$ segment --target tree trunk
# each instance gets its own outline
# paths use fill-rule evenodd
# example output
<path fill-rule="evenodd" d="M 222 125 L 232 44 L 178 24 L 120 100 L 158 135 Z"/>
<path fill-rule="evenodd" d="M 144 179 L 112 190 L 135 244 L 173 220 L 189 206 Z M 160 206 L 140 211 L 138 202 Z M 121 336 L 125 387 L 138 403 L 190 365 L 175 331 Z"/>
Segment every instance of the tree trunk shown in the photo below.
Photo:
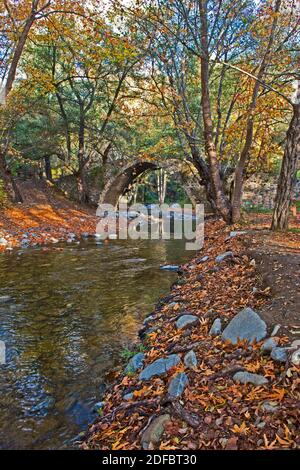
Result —
<path fill-rule="evenodd" d="M 52 172 L 51 161 L 50 156 L 46 156 L 44 157 L 45 165 L 45 171 L 46 179 L 51 182 L 52 182 L 53 178 L 52 176 Z"/>
<path fill-rule="evenodd" d="M 254 115 L 257 104 L 258 95 L 260 86 L 260 82 L 263 77 L 268 65 L 271 52 L 275 37 L 276 29 L 278 22 L 278 17 L 277 13 L 279 12 L 281 5 L 281 0 L 276 0 L 274 11 L 276 14 L 273 20 L 267 47 L 262 59 L 254 86 L 250 106 L 248 112 L 245 143 L 238 162 L 236 168 L 234 182 L 234 186 L 232 198 L 232 222 L 235 223 L 239 221 L 241 216 L 241 210 L 243 190 L 245 168 L 249 159 L 249 156 L 253 141 L 254 121 Z"/>
<path fill-rule="evenodd" d="M 199 7 L 201 23 L 201 48 L 202 52 L 201 63 L 201 82 L 202 98 L 201 102 L 204 128 L 204 135 L 206 151 L 209 159 L 210 177 L 216 210 L 228 224 L 231 222 L 231 210 L 229 202 L 226 197 L 221 178 L 218 158 L 213 135 L 213 125 L 210 100 L 209 81 L 209 61 L 208 38 L 207 11 L 207 0 L 199 0 Z"/>
<path fill-rule="evenodd" d="M 5 155 L 4 153 L 0 153 L 0 178 L 2 178 L 4 183 L 4 188 L 9 198 L 14 202 L 23 202 L 23 199 L 19 189 L 12 175 L 10 170 L 7 166 L 5 159 Z"/>
<path fill-rule="evenodd" d="M 78 165 L 79 167 L 77 180 L 78 182 L 78 187 L 80 202 L 88 204 L 90 200 L 87 181 L 86 178 L 85 163 L 86 165 L 85 156 L 85 118 L 83 105 L 81 102 L 80 109 L 80 119 L 78 137 Z"/>
<path fill-rule="evenodd" d="M 284 230 L 288 228 L 289 211 L 290 207 L 293 188 L 295 183 L 297 166 L 297 161 L 300 155 L 300 103 L 296 103 L 293 108 L 293 115 L 287 133 L 285 149 L 278 183 L 272 222 L 272 230 Z"/>

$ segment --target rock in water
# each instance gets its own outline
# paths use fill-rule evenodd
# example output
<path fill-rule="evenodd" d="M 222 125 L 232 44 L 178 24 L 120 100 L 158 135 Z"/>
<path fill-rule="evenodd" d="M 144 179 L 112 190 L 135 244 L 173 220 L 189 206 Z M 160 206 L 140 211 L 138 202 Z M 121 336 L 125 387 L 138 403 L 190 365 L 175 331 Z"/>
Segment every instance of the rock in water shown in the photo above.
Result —
<path fill-rule="evenodd" d="M 93 411 L 99 414 L 101 412 L 105 405 L 105 402 L 98 402 L 94 405 L 93 410 Z"/>
<path fill-rule="evenodd" d="M 161 265 L 160 268 L 162 270 L 177 271 L 179 270 L 179 266 L 177 265 Z"/>
<path fill-rule="evenodd" d="M 149 449 L 150 444 L 155 445 L 159 443 L 165 429 L 165 427 L 170 421 L 170 414 L 165 414 L 160 416 L 159 416 L 153 420 L 143 433 L 141 440 L 142 448 L 145 450 Z"/>
<path fill-rule="evenodd" d="M 268 379 L 261 375 L 250 373 L 245 371 L 241 371 L 236 373 L 233 377 L 234 382 L 245 384 L 250 383 L 258 386 L 263 385 L 268 383 Z"/>
<path fill-rule="evenodd" d="M 222 331 L 222 327 L 221 320 L 220 318 L 216 318 L 213 323 L 209 332 L 209 335 L 212 336 L 216 336 L 220 335 Z"/>
<path fill-rule="evenodd" d="M 284 363 L 286 362 L 288 358 L 288 353 L 287 355 L 288 349 L 286 348 L 276 347 L 272 349 L 271 353 L 271 357 L 275 362 L 279 362 Z"/>
<path fill-rule="evenodd" d="M 176 325 L 178 329 L 183 329 L 190 326 L 194 325 L 199 322 L 199 318 L 194 315 L 183 315 L 176 321 Z"/>
<path fill-rule="evenodd" d="M 231 341 L 233 344 L 237 344 L 238 339 L 243 340 L 250 342 L 259 341 L 266 337 L 267 332 L 267 328 L 266 324 L 259 316 L 255 311 L 250 308 L 245 308 L 234 317 L 227 326 L 224 331 L 222 335 L 222 339 Z"/>
<path fill-rule="evenodd" d="M 186 374 L 184 373 L 178 373 L 171 381 L 168 388 L 168 394 L 172 397 L 179 397 L 183 394 L 184 390 L 188 383 L 188 378 Z"/>
<path fill-rule="evenodd" d="M 159 376 L 164 374 L 170 369 L 180 363 L 180 359 L 179 355 L 174 354 L 164 358 L 162 358 L 158 359 L 151 364 L 149 365 L 140 373 L 139 378 L 141 380 L 148 380 L 154 376 Z"/>
<path fill-rule="evenodd" d="M 143 367 L 145 356 L 143 353 L 138 353 L 132 357 L 127 366 L 125 370 L 125 374 L 132 372 L 136 372 L 139 369 Z"/>
<path fill-rule="evenodd" d="M 192 350 L 185 355 L 184 359 L 184 363 L 188 368 L 193 369 L 197 367 L 198 363 L 196 355 L 194 351 Z"/>
<path fill-rule="evenodd" d="M 0 304 L 3 303 L 9 302 L 11 299 L 11 297 L 6 295 L 4 296 L 0 296 Z"/>
<path fill-rule="evenodd" d="M 226 252 L 222 254 L 217 256 L 215 260 L 218 264 L 219 263 L 228 258 L 232 258 L 233 256 L 233 252 L 231 251 L 227 251 L 229 252 Z"/>

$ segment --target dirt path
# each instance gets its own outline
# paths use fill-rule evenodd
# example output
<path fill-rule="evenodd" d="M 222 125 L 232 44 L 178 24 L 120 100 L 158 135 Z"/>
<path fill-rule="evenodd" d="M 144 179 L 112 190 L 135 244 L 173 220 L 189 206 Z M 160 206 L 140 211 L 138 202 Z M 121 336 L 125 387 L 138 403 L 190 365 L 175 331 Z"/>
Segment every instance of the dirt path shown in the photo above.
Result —
<path fill-rule="evenodd" d="M 300 234 L 296 233 L 280 234 L 275 234 L 269 231 L 258 231 L 250 233 L 249 253 L 256 261 L 256 267 L 261 287 L 269 296 L 269 301 L 261 308 L 260 312 L 262 316 L 269 325 L 281 324 L 281 334 L 286 334 L 289 338 L 296 339 L 300 339 Z"/>

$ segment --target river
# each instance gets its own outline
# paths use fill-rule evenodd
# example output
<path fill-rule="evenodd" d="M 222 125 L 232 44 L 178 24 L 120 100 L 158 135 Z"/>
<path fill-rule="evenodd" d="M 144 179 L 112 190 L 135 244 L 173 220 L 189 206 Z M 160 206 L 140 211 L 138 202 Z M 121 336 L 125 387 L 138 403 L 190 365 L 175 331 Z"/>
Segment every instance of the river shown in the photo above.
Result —
<path fill-rule="evenodd" d="M 120 362 L 120 352 L 137 338 L 137 332 L 145 317 L 150 312 L 160 295 L 167 294 L 176 274 L 158 269 L 160 264 L 171 263 L 179 264 L 191 257 L 191 253 L 185 251 L 185 242 L 180 240 L 158 241 L 111 241 L 106 245 L 92 240 L 82 242 L 21 250 L 0 256 L 0 297 L 8 296 L 0 302 L 0 339 L 6 343 L 6 364 L 0 366 L 0 449 L 57 449 L 72 448 L 74 439 L 95 417 L 93 406 L 99 400 L 109 380 L 109 374 Z"/>

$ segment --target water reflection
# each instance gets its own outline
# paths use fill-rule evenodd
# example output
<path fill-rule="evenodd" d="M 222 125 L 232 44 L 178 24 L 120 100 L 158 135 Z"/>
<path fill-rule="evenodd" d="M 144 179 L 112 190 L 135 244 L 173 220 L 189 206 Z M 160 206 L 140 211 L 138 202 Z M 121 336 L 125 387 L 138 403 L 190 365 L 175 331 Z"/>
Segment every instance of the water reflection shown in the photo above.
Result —
<path fill-rule="evenodd" d="M 7 353 L 7 364 L 0 367 L 0 448 L 24 448 L 41 449 L 71 447 L 71 441 L 93 418 L 91 411 L 94 403 L 99 400 L 105 374 L 118 363 L 120 350 L 135 337 L 141 321 L 151 309 L 158 296 L 167 292 L 176 274 L 159 270 L 159 265 L 164 262 L 177 264 L 187 259 L 191 254 L 184 251 L 184 242 L 179 240 L 161 241 L 146 241 L 111 242 L 106 245 L 97 245 L 92 241 L 66 246 L 61 250 L 56 246 L 47 251 L 36 249 L 0 256 L 0 296 L 11 296 L 10 300 L 0 305 L 0 340 L 6 341 Z"/>

